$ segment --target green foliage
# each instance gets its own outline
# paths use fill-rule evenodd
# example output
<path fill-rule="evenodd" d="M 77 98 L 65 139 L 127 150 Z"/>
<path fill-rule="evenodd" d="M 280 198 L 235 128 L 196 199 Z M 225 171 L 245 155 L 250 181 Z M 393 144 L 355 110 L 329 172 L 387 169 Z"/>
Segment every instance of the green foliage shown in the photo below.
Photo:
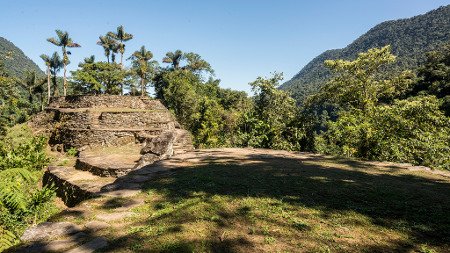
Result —
<path fill-rule="evenodd" d="M 439 102 L 433 95 L 426 97 L 415 97 L 405 100 L 397 100 L 391 105 L 375 106 L 369 114 L 357 109 L 341 112 L 337 121 L 328 121 L 328 130 L 317 137 L 317 151 L 330 154 L 335 154 L 352 157 L 361 157 L 366 159 L 405 162 L 445 169 L 450 169 L 450 133 L 450 119 L 444 116 L 439 109 Z"/>
<path fill-rule="evenodd" d="M 395 62 L 395 56 L 390 53 L 390 45 L 382 48 L 373 48 L 364 53 L 360 53 L 355 61 L 337 60 L 329 60 L 325 61 L 325 65 L 332 70 L 335 74 L 331 80 L 321 89 L 319 96 L 322 96 L 344 108 L 354 108 L 366 111 L 376 105 L 381 98 L 389 98 L 397 96 L 405 91 L 412 82 L 413 76 L 410 70 L 392 78 L 388 78 L 382 77 L 382 67 L 390 63 Z"/>
<path fill-rule="evenodd" d="M 30 105 L 29 96 L 23 89 L 20 89 L 17 78 L 12 77 L 5 72 L 4 65 L 0 61 L 0 137 L 4 135 L 6 131 L 6 127 L 12 126 L 18 123 L 22 123 L 26 121 L 29 114 L 33 113 L 35 107 L 32 103 Z"/>
<path fill-rule="evenodd" d="M 187 67 L 161 69 L 156 75 L 154 79 L 156 95 L 176 116 L 179 122 L 194 135 L 195 146 L 205 148 L 209 147 L 232 146 L 236 145 L 237 139 L 237 129 L 239 119 L 243 113 L 249 106 L 249 100 L 244 92 L 233 91 L 228 89 L 223 89 L 219 87 L 219 80 L 215 80 L 211 78 L 205 82 L 202 79 L 201 70 Z"/>
<path fill-rule="evenodd" d="M 145 46 L 142 46 L 140 50 L 134 52 L 130 58 L 128 58 L 132 60 L 132 68 L 131 70 L 134 75 L 140 77 L 140 92 L 141 96 L 146 95 L 147 91 L 147 86 L 149 82 L 151 82 L 156 72 L 157 67 L 158 63 L 155 61 L 151 61 L 153 55 L 150 51 L 146 50 Z"/>
<path fill-rule="evenodd" d="M 48 159 L 45 153 L 46 141 L 45 137 L 36 137 L 19 144 L 20 145 L 15 146 L 11 145 L 11 144 L 7 137 L 3 142 L 0 143 L 0 157 L 2 158 L 0 161 L 0 170 L 4 170 L 8 168 L 21 168 L 29 170 L 40 170 L 44 168 L 48 162 Z"/>
<path fill-rule="evenodd" d="M 74 157 L 78 154 L 78 150 L 76 148 L 72 147 L 68 150 L 67 150 L 66 154 L 69 156 Z"/>
<path fill-rule="evenodd" d="M 411 72 L 404 72 L 395 76 L 386 75 L 384 64 L 392 62 L 394 58 L 389 51 L 389 46 L 379 49 L 370 49 L 365 53 L 361 53 L 355 61 L 338 60 L 325 62 L 336 74 L 321 90 L 318 94 L 309 98 L 306 104 L 309 108 L 303 110 L 303 119 L 312 120 L 303 126 L 315 128 L 316 134 L 319 129 L 318 125 L 323 123 L 323 119 L 319 119 L 317 112 L 325 108 L 316 105 L 326 105 L 326 101 L 334 103 L 337 114 L 334 118 L 328 119 L 326 124 L 320 129 L 321 133 L 311 140 L 314 144 L 308 147 L 323 153 L 332 154 L 376 160 L 383 160 L 412 163 L 429 166 L 435 168 L 450 169 L 450 159 L 448 155 L 450 151 L 450 120 L 440 109 L 442 102 L 435 96 L 410 96 L 420 94 L 432 94 L 433 87 L 445 87 L 445 82 L 440 82 L 441 78 L 431 78 L 433 72 L 442 76 L 443 65 L 441 60 L 446 58 L 434 56 L 419 73 L 421 80 L 416 85 L 410 85 L 415 81 Z M 443 89 L 436 93 L 442 96 Z M 408 87 L 413 87 L 413 93 Z M 308 132 L 315 132 L 310 130 L 304 130 Z"/>
<path fill-rule="evenodd" d="M 5 70 L 8 75 L 17 77 L 18 78 L 24 78 L 26 71 L 34 71 L 40 76 L 44 76 L 44 74 L 37 64 L 35 63 L 29 58 L 17 47 L 11 42 L 1 37 L 0 38 L 0 62 L 2 62 L 6 65 Z"/>
<path fill-rule="evenodd" d="M 31 134 L 24 134 L 25 128 L 16 128 L 7 135 L 0 143 L 0 239 L 0 249 L 5 249 L 15 244 L 23 231 L 30 224 L 34 224 L 47 218 L 51 213 L 51 206 L 50 201 L 54 196 L 56 191 L 51 187 L 38 188 L 42 174 L 42 170 L 48 163 L 48 159 L 45 154 L 46 140 L 42 137 L 26 137 Z M 20 142 L 15 140 L 19 138 Z"/>
<path fill-rule="evenodd" d="M 133 37 L 133 35 L 125 32 L 124 28 L 121 24 L 120 26 L 118 26 L 115 33 L 113 32 L 109 32 L 107 33 L 107 37 L 109 37 L 117 41 L 117 46 L 116 50 L 120 52 L 121 56 L 121 61 L 120 63 L 122 67 L 123 65 L 123 55 L 125 51 L 125 46 L 124 42 L 131 40 Z"/>
<path fill-rule="evenodd" d="M 316 93 L 326 82 L 332 76 L 332 72 L 324 65 L 324 60 L 336 59 L 354 60 L 359 53 L 366 51 L 371 48 L 380 47 L 391 45 L 393 53 L 398 56 L 397 60 L 394 65 L 389 68 L 388 72 L 397 72 L 409 69 L 415 69 L 425 58 L 425 53 L 434 50 L 450 40 L 450 21 L 447 16 L 450 16 L 450 4 L 422 15 L 406 19 L 384 22 L 371 29 L 348 46 L 342 49 L 329 50 L 318 56 L 309 63 L 296 75 L 290 80 L 282 85 L 282 89 L 290 91 L 298 102 L 302 104 L 307 96 Z"/>
<path fill-rule="evenodd" d="M 275 73 L 272 77 L 268 78 L 258 77 L 254 82 L 250 83 L 255 94 L 253 101 L 253 108 L 242 117 L 240 127 L 240 145 L 245 146 L 249 146 L 261 148 L 283 149 L 290 150 L 296 150 L 301 149 L 298 142 L 303 132 L 295 126 L 296 117 L 298 116 L 298 111 L 294 99 L 290 97 L 287 92 L 277 89 L 282 78 L 281 74 Z"/>
<path fill-rule="evenodd" d="M 2 252 L 7 249 L 13 246 L 19 242 L 19 240 L 17 236 L 13 233 L 12 232 L 5 229 L 0 225 L 0 252 Z"/>
<path fill-rule="evenodd" d="M 436 51 L 433 51 L 427 54 L 427 61 L 419 68 L 418 75 L 420 79 L 413 88 L 412 93 L 413 95 L 422 94 L 428 94 L 437 96 L 442 102 L 441 108 L 447 116 L 450 116 L 450 43 L 440 48 Z"/>
<path fill-rule="evenodd" d="M 92 63 L 86 63 L 82 64 L 80 69 L 72 72 L 72 84 L 75 94 L 121 94 L 121 84 L 130 84 L 130 73 L 122 68 L 119 64 L 115 63 L 99 62 Z"/>

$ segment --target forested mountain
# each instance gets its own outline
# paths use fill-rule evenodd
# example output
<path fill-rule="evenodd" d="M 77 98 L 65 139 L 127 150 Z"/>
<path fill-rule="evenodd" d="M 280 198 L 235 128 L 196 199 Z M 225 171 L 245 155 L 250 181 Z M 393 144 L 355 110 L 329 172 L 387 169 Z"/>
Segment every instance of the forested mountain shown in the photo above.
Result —
<path fill-rule="evenodd" d="M 43 73 L 35 63 L 23 53 L 23 51 L 17 47 L 11 42 L 0 36 L 0 62 L 3 62 L 6 71 L 12 76 L 23 77 L 27 70 L 34 70 L 38 73 Z"/>
<path fill-rule="evenodd" d="M 364 52 L 371 48 L 391 45 L 393 54 L 398 57 L 393 70 L 397 70 L 412 69 L 425 60 L 426 51 L 427 52 L 437 49 L 450 40 L 450 4 L 427 13 L 410 18 L 384 22 L 371 29 L 348 46 L 342 49 L 335 49 L 326 51 L 318 56 L 309 63 L 297 74 L 293 78 L 282 85 L 280 89 L 289 90 L 297 100 L 301 103 L 306 96 L 318 90 L 330 76 L 330 71 L 324 67 L 324 61 L 328 59 L 355 59 L 358 53 Z"/>

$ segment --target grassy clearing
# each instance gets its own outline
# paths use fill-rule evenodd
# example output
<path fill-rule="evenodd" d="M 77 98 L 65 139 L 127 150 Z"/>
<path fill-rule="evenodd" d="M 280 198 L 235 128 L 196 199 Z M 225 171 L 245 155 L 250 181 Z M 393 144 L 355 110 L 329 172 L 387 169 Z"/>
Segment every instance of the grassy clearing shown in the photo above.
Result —
<path fill-rule="evenodd" d="M 159 177 L 148 183 L 145 189 L 145 204 L 132 209 L 136 215 L 107 235 L 112 243 L 106 251 L 121 252 L 405 252 L 447 252 L 450 247 L 450 178 L 392 167 L 376 168 L 363 162 L 323 158 L 302 160 L 286 158 L 265 158 L 246 164 L 230 161 L 226 163 L 214 161 L 178 170 L 174 173 Z"/>

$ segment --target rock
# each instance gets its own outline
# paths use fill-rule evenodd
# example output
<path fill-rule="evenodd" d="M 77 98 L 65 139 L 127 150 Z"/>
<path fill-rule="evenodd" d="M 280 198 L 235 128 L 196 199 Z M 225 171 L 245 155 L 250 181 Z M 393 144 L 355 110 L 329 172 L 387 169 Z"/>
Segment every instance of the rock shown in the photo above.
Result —
<path fill-rule="evenodd" d="M 37 241 L 48 240 L 63 236 L 69 235 L 77 233 L 81 231 L 81 227 L 72 223 L 68 222 L 55 222 L 57 223 L 49 222 L 45 222 L 33 227 L 27 229 L 22 236 L 21 240 L 26 242 L 29 241 Z"/>
<path fill-rule="evenodd" d="M 140 168 L 144 166 L 152 164 L 156 161 L 160 160 L 159 156 L 158 156 L 155 154 L 150 153 L 142 155 L 139 161 L 137 168 Z"/>
<path fill-rule="evenodd" d="M 89 253 L 93 252 L 97 250 L 108 246 L 108 244 L 107 240 L 103 237 L 98 237 L 76 248 L 66 252 L 69 253 Z"/>
<path fill-rule="evenodd" d="M 149 139 L 150 141 L 146 141 L 144 148 L 142 148 L 141 153 L 142 155 L 150 153 L 159 156 L 161 160 L 162 159 L 169 158 L 173 153 L 173 144 L 175 137 L 175 136 L 174 132 L 170 131 L 166 131 L 162 133 L 157 137 Z"/>
<path fill-rule="evenodd" d="M 108 223 L 100 221 L 91 221 L 85 224 L 85 228 L 91 232 L 96 232 L 107 228 L 111 226 Z"/>

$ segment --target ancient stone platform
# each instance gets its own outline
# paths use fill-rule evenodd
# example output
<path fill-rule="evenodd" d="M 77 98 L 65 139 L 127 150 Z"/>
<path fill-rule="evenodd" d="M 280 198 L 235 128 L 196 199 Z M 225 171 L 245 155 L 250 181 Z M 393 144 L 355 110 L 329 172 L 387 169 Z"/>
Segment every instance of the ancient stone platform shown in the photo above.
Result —
<path fill-rule="evenodd" d="M 54 151 L 62 152 L 75 148 L 78 152 L 75 167 L 49 167 L 44 177 L 44 184 L 56 184 L 58 196 L 62 198 L 67 205 L 72 206 L 85 199 L 100 195 L 129 196 L 136 193 L 138 186 L 144 180 L 138 175 L 129 177 L 125 180 L 120 178 L 133 171 L 163 159 L 169 159 L 174 155 L 184 153 L 193 149 L 191 135 L 186 130 L 182 129 L 169 110 L 158 100 L 143 97 L 102 95 L 104 96 L 73 96 L 53 98 L 45 112 L 38 114 L 29 124 L 36 132 L 45 133 L 49 138 L 49 143 Z"/>

